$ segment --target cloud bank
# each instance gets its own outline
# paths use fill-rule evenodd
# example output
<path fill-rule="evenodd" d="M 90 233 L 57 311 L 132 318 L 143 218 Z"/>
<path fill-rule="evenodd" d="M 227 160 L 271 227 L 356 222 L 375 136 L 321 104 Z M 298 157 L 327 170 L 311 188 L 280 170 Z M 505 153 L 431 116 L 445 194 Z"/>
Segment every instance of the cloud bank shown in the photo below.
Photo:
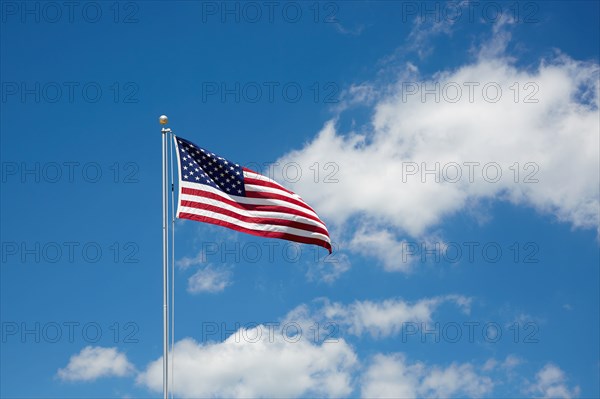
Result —
<path fill-rule="evenodd" d="M 330 397 L 346 397 L 352 392 L 351 381 L 351 371 L 357 362 L 356 354 L 346 342 L 341 340 L 334 344 L 327 343 L 317 344 L 303 338 L 297 341 L 293 338 L 284 339 L 279 333 L 271 336 L 262 332 L 268 329 L 264 326 L 259 326 L 253 329 L 243 329 L 222 342 L 201 344 L 188 337 L 176 343 L 174 351 L 175 378 L 172 384 L 175 395 L 186 398 L 209 397 L 227 397 L 238 398 L 261 397 L 294 397 L 307 396 Z M 158 393 L 162 388 L 162 357 L 149 365 L 146 370 L 138 376 L 137 382 Z M 239 339 L 240 335 L 253 339 Z"/>
<path fill-rule="evenodd" d="M 472 61 L 454 70 L 442 70 L 432 76 L 422 77 L 414 65 L 410 63 L 399 79 L 386 85 L 366 83 L 348 91 L 347 105 L 351 108 L 361 103 L 371 111 L 369 124 L 346 131 L 341 130 L 339 121 L 343 114 L 327 122 L 315 138 L 299 149 L 286 154 L 278 160 L 279 165 L 299 164 L 308 167 L 315 164 L 336 163 L 335 183 L 315 185 L 312 175 L 291 184 L 334 228 L 336 240 L 352 251 L 379 258 L 388 271 L 410 271 L 410 263 L 400 264 L 395 260 L 402 255 L 398 252 L 405 237 L 427 238 L 449 217 L 463 211 L 471 211 L 484 201 L 501 201 L 528 207 L 575 228 L 598 229 L 600 214 L 599 169 L 600 150 L 598 109 L 599 87 L 599 67 L 598 63 L 578 61 L 558 52 L 551 58 L 540 60 L 534 68 L 519 67 L 504 51 L 511 36 L 501 26 L 495 27 L 495 38 L 481 46 Z"/>

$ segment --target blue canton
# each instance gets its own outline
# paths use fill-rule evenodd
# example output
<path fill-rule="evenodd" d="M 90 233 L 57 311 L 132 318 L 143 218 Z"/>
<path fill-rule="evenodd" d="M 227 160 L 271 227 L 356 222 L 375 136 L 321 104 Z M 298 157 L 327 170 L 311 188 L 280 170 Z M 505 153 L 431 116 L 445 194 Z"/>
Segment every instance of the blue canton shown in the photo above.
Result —
<path fill-rule="evenodd" d="M 180 172 L 182 181 L 190 182 L 207 185 L 231 195 L 241 196 L 245 196 L 244 180 L 242 167 L 235 163 L 229 161 L 184 139 L 177 137 L 180 163 Z"/>

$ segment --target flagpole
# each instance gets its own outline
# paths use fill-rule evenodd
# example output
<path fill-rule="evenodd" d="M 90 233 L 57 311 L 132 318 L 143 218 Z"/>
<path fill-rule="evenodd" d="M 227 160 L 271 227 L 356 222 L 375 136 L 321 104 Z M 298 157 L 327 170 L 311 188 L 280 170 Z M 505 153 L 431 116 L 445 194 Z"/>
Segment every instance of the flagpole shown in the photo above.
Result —
<path fill-rule="evenodd" d="M 163 395 L 164 399 L 168 399 L 168 395 L 169 391 L 168 386 L 168 300 L 168 233 L 167 229 L 168 207 L 168 155 L 168 145 L 167 147 L 168 134 L 172 131 L 168 128 L 164 127 L 168 122 L 167 116 L 163 115 L 159 119 L 160 124 L 164 126 L 161 130 L 162 136 L 162 187 L 163 195 L 162 199 L 163 209 L 163 297 Z"/>

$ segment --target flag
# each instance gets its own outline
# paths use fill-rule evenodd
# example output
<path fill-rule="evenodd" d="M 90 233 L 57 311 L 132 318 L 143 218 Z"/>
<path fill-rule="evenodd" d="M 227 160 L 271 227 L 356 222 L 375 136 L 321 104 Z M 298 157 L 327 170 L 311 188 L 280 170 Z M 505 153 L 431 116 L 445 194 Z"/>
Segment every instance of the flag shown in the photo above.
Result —
<path fill-rule="evenodd" d="M 301 197 L 269 178 L 221 157 L 182 138 L 174 136 L 179 169 L 179 196 L 177 217 L 223 226 L 238 231 L 258 236 L 284 239 L 301 243 L 312 244 L 324 247 L 331 253 L 331 241 L 326 226 L 316 213 Z"/>

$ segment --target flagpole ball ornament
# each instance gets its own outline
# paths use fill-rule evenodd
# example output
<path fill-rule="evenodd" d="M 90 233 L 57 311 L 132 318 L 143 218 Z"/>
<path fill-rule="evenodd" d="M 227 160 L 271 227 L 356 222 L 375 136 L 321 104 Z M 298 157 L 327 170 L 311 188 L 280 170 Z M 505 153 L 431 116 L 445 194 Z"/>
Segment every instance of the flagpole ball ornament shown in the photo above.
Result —
<path fill-rule="evenodd" d="M 168 117 L 165 115 L 161 115 L 159 118 L 159 123 L 162 125 L 166 125 L 168 122 Z"/>

